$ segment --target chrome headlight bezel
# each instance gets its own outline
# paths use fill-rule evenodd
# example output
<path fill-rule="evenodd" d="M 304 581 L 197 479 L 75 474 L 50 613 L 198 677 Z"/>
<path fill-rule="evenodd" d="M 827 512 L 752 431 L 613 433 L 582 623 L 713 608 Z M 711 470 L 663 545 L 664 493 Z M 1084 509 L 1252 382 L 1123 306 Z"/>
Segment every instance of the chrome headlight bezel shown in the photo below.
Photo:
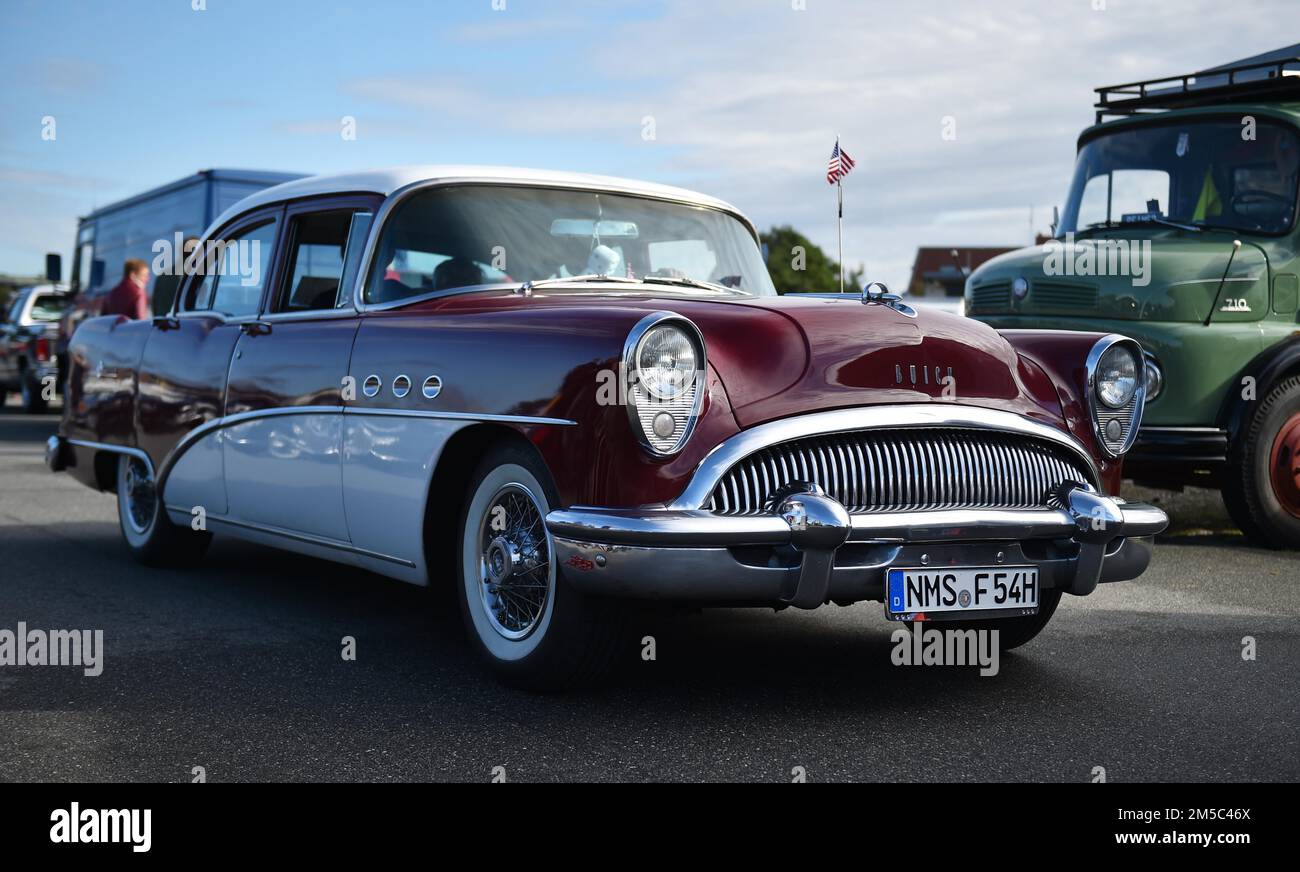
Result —
<path fill-rule="evenodd" d="M 1144 374 L 1145 356 L 1140 346 L 1135 340 L 1115 334 L 1104 336 L 1094 344 L 1087 358 L 1087 401 L 1094 434 L 1102 451 L 1110 458 L 1120 458 L 1130 450 L 1137 437 L 1146 400 L 1146 377 L 1136 377 L 1133 393 L 1121 406 L 1112 406 L 1101 398 L 1098 375 L 1102 358 L 1113 349 L 1130 353 L 1134 363 L 1134 372 Z M 1118 421 L 1120 431 L 1117 439 L 1107 435 L 1107 426 L 1113 421 Z"/>
<path fill-rule="evenodd" d="M 681 315 L 664 311 L 646 316 L 633 327 L 624 344 L 622 364 L 627 386 L 622 398 L 627 408 L 630 426 L 643 448 L 655 457 L 670 457 L 680 452 L 690 437 L 698 420 L 707 390 L 707 355 L 703 335 L 695 324 Z M 642 378 L 637 364 L 644 344 L 656 330 L 675 329 L 681 332 L 693 347 L 696 369 L 679 394 L 666 397 L 654 392 Z M 655 418 L 665 413 L 672 416 L 673 428 L 667 436 L 656 431 Z"/>

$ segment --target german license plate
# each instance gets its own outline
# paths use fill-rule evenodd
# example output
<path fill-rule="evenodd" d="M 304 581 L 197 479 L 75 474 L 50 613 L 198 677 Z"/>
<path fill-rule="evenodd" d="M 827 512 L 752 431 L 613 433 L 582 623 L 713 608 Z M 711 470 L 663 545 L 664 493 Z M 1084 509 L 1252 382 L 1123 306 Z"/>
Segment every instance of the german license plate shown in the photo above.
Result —
<path fill-rule="evenodd" d="M 1002 611 L 1012 610 L 1019 615 L 1036 612 L 1039 600 L 1038 569 L 1033 566 L 999 566 L 995 567 L 889 568 L 886 610 L 890 617 L 953 612 Z"/>

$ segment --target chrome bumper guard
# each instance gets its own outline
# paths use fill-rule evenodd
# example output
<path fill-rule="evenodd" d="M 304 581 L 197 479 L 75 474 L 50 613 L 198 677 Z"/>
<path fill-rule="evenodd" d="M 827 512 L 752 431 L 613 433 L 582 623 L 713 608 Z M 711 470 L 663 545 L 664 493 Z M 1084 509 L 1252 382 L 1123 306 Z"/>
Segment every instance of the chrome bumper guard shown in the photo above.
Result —
<path fill-rule="evenodd" d="M 1040 584 L 1078 595 L 1089 595 L 1099 583 L 1131 579 L 1141 574 L 1149 563 L 1153 537 L 1167 528 L 1168 518 L 1158 507 L 1108 498 L 1085 485 L 1065 482 L 1042 510 L 973 509 L 852 514 L 813 483 L 791 485 L 775 497 L 773 513 L 755 516 L 723 516 L 706 511 L 662 508 L 618 509 L 576 508 L 552 511 L 546 519 L 560 566 L 572 585 L 592 593 L 640 598 L 745 603 L 775 603 L 810 609 L 829 601 L 844 602 L 883 598 L 883 578 L 890 565 L 954 565 L 1034 564 L 1040 568 Z"/>

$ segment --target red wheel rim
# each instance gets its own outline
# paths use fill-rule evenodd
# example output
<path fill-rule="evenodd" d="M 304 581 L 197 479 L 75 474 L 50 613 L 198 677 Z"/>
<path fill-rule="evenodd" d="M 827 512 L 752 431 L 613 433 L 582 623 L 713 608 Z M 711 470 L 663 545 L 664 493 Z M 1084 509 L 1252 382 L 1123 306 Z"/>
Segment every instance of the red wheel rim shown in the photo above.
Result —
<path fill-rule="evenodd" d="M 1273 491 L 1279 503 L 1291 515 L 1300 518 L 1300 415 L 1296 415 L 1286 422 L 1274 440 L 1270 455 L 1270 479 Z"/>

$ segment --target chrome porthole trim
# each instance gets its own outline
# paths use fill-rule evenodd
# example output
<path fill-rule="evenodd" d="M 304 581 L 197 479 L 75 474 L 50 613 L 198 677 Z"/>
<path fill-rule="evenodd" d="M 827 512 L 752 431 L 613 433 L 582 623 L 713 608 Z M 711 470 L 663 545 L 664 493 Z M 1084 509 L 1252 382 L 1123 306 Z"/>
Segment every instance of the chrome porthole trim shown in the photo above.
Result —
<path fill-rule="evenodd" d="M 442 380 L 437 374 L 430 374 L 424 381 L 422 387 L 422 394 L 427 399 L 435 399 L 440 393 L 442 389 Z"/>
<path fill-rule="evenodd" d="M 412 385 L 411 379 L 406 374 L 401 374 L 394 379 L 392 385 L 392 392 L 394 396 L 400 399 L 406 397 L 410 392 Z"/>
<path fill-rule="evenodd" d="M 369 398 L 374 398 L 379 393 L 382 386 L 382 381 L 379 375 L 375 374 L 371 374 L 363 381 L 362 391 L 365 396 Z"/>

